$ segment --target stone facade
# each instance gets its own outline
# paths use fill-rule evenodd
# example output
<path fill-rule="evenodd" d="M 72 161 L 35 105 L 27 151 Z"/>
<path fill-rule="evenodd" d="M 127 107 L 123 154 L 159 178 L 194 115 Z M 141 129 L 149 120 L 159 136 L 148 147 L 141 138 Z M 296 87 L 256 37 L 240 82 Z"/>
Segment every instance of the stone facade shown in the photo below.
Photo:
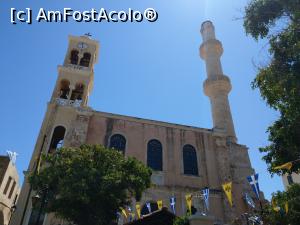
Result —
<path fill-rule="evenodd" d="M 253 173 L 246 146 L 238 144 L 231 115 L 228 97 L 231 88 L 230 79 L 223 74 L 220 59 L 223 50 L 221 42 L 215 39 L 214 27 L 210 21 L 206 21 L 202 25 L 201 33 L 203 38 L 203 43 L 200 48 L 201 57 L 205 60 L 208 77 L 204 84 L 205 94 L 210 98 L 214 125 L 213 129 L 206 129 L 131 117 L 96 111 L 87 106 L 88 98 L 93 86 L 93 66 L 98 57 L 99 43 L 87 37 L 70 37 L 66 58 L 63 65 L 58 67 L 58 79 L 51 100 L 48 104 L 48 107 L 28 170 L 35 171 L 37 166 L 37 159 L 41 152 L 48 153 L 62 141 L 64 146 L 79 146 L 83 144 L 101 144 L 105 146 L 110 146 L 111 137 L 116 134 L 122 135 L 125 139 L 124 156 L 133 156 L 147 164 L 148 144 L 150 140 L 158 140 L 162 149 L 162 171 L 154 171 L 152 178 L 153 186 L 145 192 L 141 202 L 142 206 L 146 201 L 163 200 L 164 206 L 169 207 L 169 197 L 176 196 L 176 215 L 184 215 L 186 211 L 185 194 L 190 193 L 196 193 L 202 188 L 207 187 L 211 188 L 209 217 L 214 224 L 228 224 L 234 219 L 249 210 L 243 199 L 244 192 L 251 193 L 251 189 L 245 177 Z M 34 225 L 31 199 L 34 194 L 25 178 L 17 209 L 12 220 L 12 225 Z M 187 175 L 184 170 L 183 148 L 187 145 L 194 147 L 196 155 L 197 172 L 193 175 Z M 222 182 L 233 181 L 233 207 L 231 208 L 222 190 Z M 46 215 L 38 225 L 63 224 L 51 215 Z M 87 58 L 89 62 L 85 64 Z"/>
<path fill-rule="evenodd" d="M 19 182 L 19 178 L 16 167 L 15 166 L 10 160 L 8 156 L 0 156 L 0 224 L 3 225 L 8 225 L 10 220 L 12 211 L 14 210 L 17 199 L 20 191 Z"/>

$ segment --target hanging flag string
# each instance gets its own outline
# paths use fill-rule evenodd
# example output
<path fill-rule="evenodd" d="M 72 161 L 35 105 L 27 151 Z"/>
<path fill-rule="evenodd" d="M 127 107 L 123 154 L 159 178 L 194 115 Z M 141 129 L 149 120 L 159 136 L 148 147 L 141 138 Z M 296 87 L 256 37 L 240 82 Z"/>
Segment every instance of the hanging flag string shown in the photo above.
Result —
<path fill-rule="evenodd" d="M 187 210 L 188 214 L 192 215 L 192 207 L 193 195 L 194 195 L 203 199 L 205 206 L 207 212 L 210 206 L 209 207 L 210 190 L 214 190 L 207 187 L 199 190 L 200 191 L 190 193 L 185 195 Z M 139 218 L 143 217 L 140 203 L 137 202 L 135 206 L 136 213 L 133 213 L 130 207 L 127 208 L 128 212 L 125 209 L 121 208 L 120 209 L 125 218 L 131 221 L 136 217 Z M 258 200 L 260 200 L 259 192 L 260 193 L 258 182 L 258 174 L 254 174 L 247 177 L 247 179 L 253 190 Z M 233 206 L 232 181 L 230 181 L 222 184 L 222 188 L 224 191 L 228 201 L 231 207 Z M 250 207 L 255 208 L 255 204 L 253 200 L 249 194 L 245 192 L 244 198 L 246 202 Z M 176 215 L 176 197 L 172 196 L 169 203 L 171 211 Z M 145 205 L 149 215 L 155 210 L 151 208 L 151 202 L 146 202 Z M 163 200 L 160 199 L 156 201 L 157 206 L 158 210 L 162 210 L 163 206 Z M 276 204 L 273 200 L 272 203 L 273 209 L 277 211 L 280 207 L 276 206 Z M 289 209 L 287 202 L 286 202 L 283 208 L 287 214 Z"/>

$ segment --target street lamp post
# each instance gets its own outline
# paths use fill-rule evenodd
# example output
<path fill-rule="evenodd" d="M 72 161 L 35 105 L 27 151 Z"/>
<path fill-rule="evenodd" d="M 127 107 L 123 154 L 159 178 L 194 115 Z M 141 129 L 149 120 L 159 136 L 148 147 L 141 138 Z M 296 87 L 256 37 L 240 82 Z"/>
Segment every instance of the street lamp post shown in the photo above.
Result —
<path fill-rule="evenodd" d="M 48 191 L 48 189 L 46 188 L 42 190 L 42 200 L 41 198 L 38 194 L 32 197 L 32 202 L 35 203 L 33 202 L 41 201 L 40 207 L 39 208 L 38 215 L 36 220 L 35 225 L 39 225 L 40 220 L 43 210 L 44 207 L 46 203 L 46 198 Z"/>

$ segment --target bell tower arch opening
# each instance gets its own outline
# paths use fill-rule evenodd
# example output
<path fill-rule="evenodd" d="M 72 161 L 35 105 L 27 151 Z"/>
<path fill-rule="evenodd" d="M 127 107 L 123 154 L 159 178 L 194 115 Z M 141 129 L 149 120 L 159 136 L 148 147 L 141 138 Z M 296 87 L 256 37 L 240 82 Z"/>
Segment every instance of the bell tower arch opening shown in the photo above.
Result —
<path fill-rule="evenodd" d="M 84 92 L 84 84 L 80 83 L 78 83 L 75 85 L 75 89 L 73 89 L 71 97 L 71 100 L 75 100 L 82 101 L 83 96 Z"/>
<path fill-rule="evenodd" d="M 79 56 L 78 57 L 79 51 L 77 50 L 72 50 L 71 53 L 70 59 L 70 63 L 76 65 L 78 64 Z"/>
<path fill-rule="evenodd" d="M 60 88 L 59 97 L 63 99 L 67 99 L 69 98 L 70 86 L 70 82 L 68 80 L 64 79 L 62 80 L 61 80 L 60 84 Z"/>
<path fill-rule="evenodd" d="M 80 66 L 89 67 L 91 56 L 91 54 L 87 52 L 86 51 L 83 55 L 83 56 L 80 61 Z"/>

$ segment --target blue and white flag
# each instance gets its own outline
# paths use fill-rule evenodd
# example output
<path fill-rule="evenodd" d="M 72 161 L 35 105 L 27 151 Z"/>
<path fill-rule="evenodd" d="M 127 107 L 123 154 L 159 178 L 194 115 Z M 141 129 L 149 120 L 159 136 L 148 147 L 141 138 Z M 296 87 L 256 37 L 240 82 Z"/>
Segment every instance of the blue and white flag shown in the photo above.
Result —
<path fill-rule="evenodd" d="M 175 204 L 176 206 L 176 198 L 175 197 L 171 197 L 170 200 L 170 205 L 174 215 L 175 213 L 176 215 L 176 211 L 175 208 L 176 210 Z"/>
<path fill-rule="evenodd" d="M 128 212 L 129 216 L 129 221 L 131 222 L 133 219 L 133 215 L 131 207 L 128 206 L 128 210 L 129 214 Z"/>
<path fill-rule="evenodd" d="M 248 218 L 248 221 L 252 222 L 254 225 L 262 225 L 263 223 L 263 222 L 259 216 L 252 216 Z"/>
<path fill-rule="evenodd" d="M 146 206 L 148 209 L 149 213 L 151 213 L 151 205 L 149 201 L 148 203 L 147 201 Z"/>
<path fill-rule="evenodd" d="M 247 179 L 248 180 L 250 184 L 258 199 L 260 198 L 259 195 L 260 191 L 259 189 L 258 178 L 258 174 L 253 174 L 255 175 L 248 176 Z"/>
<path fill-rule="evenodd" d="M 251 196 L 247 193 L 245 193 L 245 200 L 248 205 L 253 208 L 255 208 L 255 204 Z"/>
<path fill-rule="evenodd" d="M 120 212 L 118 212 L 116 213 L 117 219 L 118 223 L 119 222 L 121 218 L 121 216 L 122 216 Z"/>
<path fill-rule="evenodd" d="M 202 192 L 205 204 L 207 210 L 209 210 L 209 188 L 206 188 L 202 190 Z"/>

